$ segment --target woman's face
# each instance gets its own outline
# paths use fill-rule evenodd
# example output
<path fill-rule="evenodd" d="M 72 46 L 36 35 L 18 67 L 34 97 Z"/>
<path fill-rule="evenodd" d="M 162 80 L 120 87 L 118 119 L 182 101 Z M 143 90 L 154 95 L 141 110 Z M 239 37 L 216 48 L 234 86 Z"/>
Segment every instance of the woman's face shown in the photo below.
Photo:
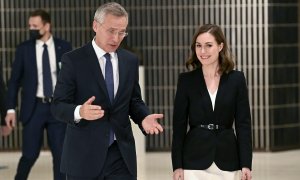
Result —
<path fill-rule="evenodd" d="M 195 45 L 195 50 L 197 57 L 202 65 L 203 66 L 211 65 L 216 64 L 214 65 L 218 64 L 219 53 L 222 49 L 223 47 L 223 43 L 219 44 L 216 41 L 214 37 L 214 36 L 209 33 L 204 33 L 202 34 L 201 34 L 197 37 Z"/>

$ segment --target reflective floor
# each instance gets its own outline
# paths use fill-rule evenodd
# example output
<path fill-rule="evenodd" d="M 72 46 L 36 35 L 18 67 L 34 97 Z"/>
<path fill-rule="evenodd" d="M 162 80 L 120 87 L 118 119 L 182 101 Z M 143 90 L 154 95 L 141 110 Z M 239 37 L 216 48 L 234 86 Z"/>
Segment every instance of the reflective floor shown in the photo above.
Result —
<path fill-rule="evenodd" d="M 288 151 L 272 153 L 260 152 L 254 153 L 253 166 L 253 180 L 300 180 L 300 150 L 294 150 L 292 151 Z M 171 168 L 170 153 L 146 153 L 145 158 L 138 160 L 138 180 L 171 180 L 172 176 Z M 34 166 L 28 180 L 52 180 L 51 159 L 51 154 L 48 152 L 42 152 L 38 160 Z M 14 152 L 7 153 L 5 152 L 0 152 L 0 180 L 12 180 L 14 176 L 16 169 L 17 163 L 20 157 L 20 153 Z"/>

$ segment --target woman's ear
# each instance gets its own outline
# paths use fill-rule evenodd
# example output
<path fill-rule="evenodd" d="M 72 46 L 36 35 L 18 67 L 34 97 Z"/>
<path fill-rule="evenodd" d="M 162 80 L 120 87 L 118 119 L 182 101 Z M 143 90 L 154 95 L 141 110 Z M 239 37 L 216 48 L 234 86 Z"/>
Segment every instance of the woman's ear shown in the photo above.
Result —
<path fill-rule="evenodd" d="M 222 42 L 219 46 L 219 53 L 223 48 L 224 44 Z"/>

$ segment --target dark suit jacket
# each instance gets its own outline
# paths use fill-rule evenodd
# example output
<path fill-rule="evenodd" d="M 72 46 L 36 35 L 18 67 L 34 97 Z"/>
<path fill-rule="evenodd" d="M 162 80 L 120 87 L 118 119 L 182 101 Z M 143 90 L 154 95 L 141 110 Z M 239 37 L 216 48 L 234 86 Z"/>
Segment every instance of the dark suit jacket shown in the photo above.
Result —
<path fill-rule="evenodd" d="M 1 112 L 0 116 L 1 114 L 0 119 L 1 125 L 5 125 L 6 124 L 4 119 L 6 114 L 5 103 L 5 98 L 4 100 L 5 94 L 5 85 L 3 79 L 2 71 L 2 67 L 0 63 L 0 114 Z"/>
<path fill-rule="evenodd" d="M 202 70 L 203 69 L 199 68 L 190 72 L 180 74 L 178 81 L 177 91 L 174 104 L 173 127 L 172 161 L 174 170 L 178 168 L 198 170 L 203 170 L 207 168 L 214 162 L 221 170 L 232 171 L 241 169 L 243 167 L 247 167 L 251 169 L 252 159 L 251 121 L 250 111 L 246 81 L 242 72 L 236 71 L 231 71 L 230 73 L 222 75 L 220 81 L 216 98 L 214 112 L 212 108 L 212 104 L 205 82 Z M 198 127 L 201 124 L 206 125 L 210 123 L 217 124 L 227 128 L 226 129 L 213 131 Z M 236 137 L 233 128 L 233 122 L 235 125 Z M 188 124 L 190 129 L 187 133 Z"/>
<path fill-rule="evenodd" d="M 15 57 L 12 68 L 11 76 L 10 80 L 8 84 L 7 101 L 7 109 L 15 109 L 17 102 L 19 88 L 22 87 L 22 91 L 21 95 L 22 95 L 21 103 L 20 116 L 20 120 L 23 124 L 27 122 L 30 118 L 35 107 L 36 103 L 36 96 L 38 80 L 36 57 L 35 40 L 29 40 L 22 43 L 17 47 Z M 57 65 L 57 73 L 60 69 L 60 63 L 62 55 L 67 52 L 71 50 L 71 45 L 70 43 L 60 39 L 54 38 L 55 49 Z"/>
<path fill-rule="evenodd" d="M 105 161 L 108 148 L 109 127 L 111 126 L 115 133 L 119 148 L 130 172 L 136 176 L 136 160 L 135 143 L 129 118 L 130 115 L 134 122 L 140 125 L 142 120 L 150 113 L 141 98 L 140 87 L 138 81 L 138 60 L 136 56 L 126 50 L 120 49 L 116 51 L 119 62 L 119 87 L 113 104 L 110 103 L 106 86 L 97 57 L 91 43 L 88 44 L 78 49 L 64 55 L 62 59 L 62 67 L 55 90 L 54 97 L 54 101 L 52 105 L 52 111 L 57 119 L 68 123 L 63 150 L 61 168 L 62 172 L 75 176 L 84 177 L 94 177 L 100 174 Z M 74 111 L 76 106 L 84 103 L 92 96 L 97 97 L 92 104 L 100 105 L 105 112 L 104 117 L 98 120 L 93 121 L 89 121 L 82 119 L 78 124 L 74 123 Z"/>

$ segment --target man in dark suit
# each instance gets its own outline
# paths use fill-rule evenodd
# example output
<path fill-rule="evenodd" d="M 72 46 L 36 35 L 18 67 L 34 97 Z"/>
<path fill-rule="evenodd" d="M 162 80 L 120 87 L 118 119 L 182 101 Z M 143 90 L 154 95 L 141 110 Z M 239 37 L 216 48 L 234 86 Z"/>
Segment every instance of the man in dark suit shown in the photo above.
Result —
<path fill-rule="evenodd" d="M 2 69 L 2 65 L 0 63 L 0 116 L 1 114 L 0 119 L 1 117 L 0 121 L 1 123 L 0 136 L 5 136 L 9 135 L 11 131 L 11 129 L 7 127 L 4 119 L 6 114 L 5 103 L 5 88 L 6 90 L 5 85 L 3 79 Z"/>
<path fill-rule="evenodd" d="M 8 85 L 7 102 L 7 106 L 8 110 L 6 118 L 6 124 L 11 128 L 15 127 L 16 117 L 15 109 L 18 97 L 18 91 L 22 86 L 22 95 L 20 113 L 20 120 L 23 126 L 22 137 L 22 156 L 19 162 L 15 179 L 27 179 L 30 171 L 38 156 L 42 145 L 44 128 L 47 130 L 48 143 L 53 156 L 54 180 L 65 179 L 65 175 L 61 174 L 59 170 L 60 161 L 65 130 L 65 124 L 58 121 L 52 116 L 50 109 L 53 91 L 60 68 L 60 61 L 63 54 L 71 50 L 71 44 L 63 40 L 59 39 L 53 37 L 50 30 L 51 24 L 50 15 L 43 10 L 36 10 L 30 14 L 29 21 L 29 27 L 31 39 L 24 42 L 19 45 L 16 50 L 15 59 L 13 63 L 11 77 Z"/>
<path fill-rule="evenodd" d="M 127 34 L 126 30 L 128 23 L 128 15 L 125 9 L 120 5 L 116 3 L 108 3 L 99 7 L 95 14 L 93 24 L 93 29 L 96 34 L 92 42 L 78 49 L 64 55 L 62 59 L 62 68 L 56 85 L 52 107 L 53 114 L 59 119 L 67 123 L 67 127 L 62 156 L 61 171 L 67 174 L 67 180 L 80 180 L 78 179 L 90 180 L 94 179 L 101 180 L 105 179 L 116 180 L 135 180 L 137 175 L 135 143 L 129 117 L 140 127 L 145 134 L 157 134 L 163 131 L 162 126 L 156 120 L 162 118 L 163 114 L 149 114 L 149 111 L 141 97 L 140 87 L 138 81 L 138 58 L 133 54 L 123 49 L 119 48 L 120 43 Z"/>

